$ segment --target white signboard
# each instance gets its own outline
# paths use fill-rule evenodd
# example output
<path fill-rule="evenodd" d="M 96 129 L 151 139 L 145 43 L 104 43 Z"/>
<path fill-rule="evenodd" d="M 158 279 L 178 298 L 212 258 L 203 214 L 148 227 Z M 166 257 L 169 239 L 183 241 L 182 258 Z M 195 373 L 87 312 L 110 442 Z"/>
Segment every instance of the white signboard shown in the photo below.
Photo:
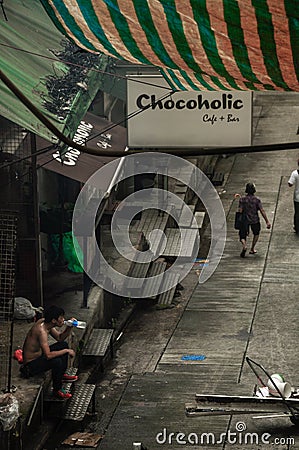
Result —
<path fill-rule="evenodd" d="M 180 91 L 170 95 L 169 86 L 162 76 L 134 76 L 130 75 L 127 82 L 128 134 L 128 148 L 138 148 L 143 147 L 147 148 L 196 147 L 213 147 L 246 146 L 251 145 L 252 119 L 252 93 L 248 91 Z"/>

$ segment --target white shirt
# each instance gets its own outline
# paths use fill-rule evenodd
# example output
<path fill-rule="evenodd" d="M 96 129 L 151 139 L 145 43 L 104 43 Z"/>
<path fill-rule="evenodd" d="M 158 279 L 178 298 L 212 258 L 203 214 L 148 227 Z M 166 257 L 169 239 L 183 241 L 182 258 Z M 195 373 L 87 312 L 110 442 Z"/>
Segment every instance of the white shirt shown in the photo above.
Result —
<path fill-rule="evenodd" d="M 295 185 L 294 194 L 294 200 L 295 202 L 299 202 L 299 175 L 297 170 L 294 170 L 291 174 L 290 179 L 289 177 L 288 183 L 291 185 Z"/>

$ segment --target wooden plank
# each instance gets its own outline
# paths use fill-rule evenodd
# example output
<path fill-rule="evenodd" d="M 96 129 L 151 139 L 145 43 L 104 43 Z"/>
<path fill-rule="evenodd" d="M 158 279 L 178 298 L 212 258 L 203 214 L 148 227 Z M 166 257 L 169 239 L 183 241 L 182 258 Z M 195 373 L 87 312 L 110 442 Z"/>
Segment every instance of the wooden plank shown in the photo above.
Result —
<path fill-rule="evenodd" d="M 133 290 L 136 289 L 140 289 L 144 283 L 144 279 L 146 278 L 148 270 L 150 266 L 151 262 L 150 261 L 148 262 L 142 263 L 138 263 L 136 262 L 131 265 L 131 269 L 129 272 L 128 278 L 124 281 L 125 288 Z"/>
<path fill-rule="evenodd" d="M 200 229 L 202 228 L 206 213 L 202 211 L 196 211 L 194 215 L 196 223 L 197 223 L 197 228 Z"/>
<path fill-rule="evenodd" d="M 165 230 L 165 234 L 167 239 L 167 243 L 162 255 L 163 256 L 171 256 L 190 257 L 193 255 L 195 243 L 198 238 L 198 234 L 197 230 L 193 229 L 181 229 L 181 230 L 173 228 L 169 228 Z"/>
<path fill-rule="evenodd" d="M 161 294 L 159 296 L 157 307 L 159 309 L 163 309 L 166 307 L 170 307 L 175 294 L 176 288 L 175 286 L 168 291 Z"/>
<path fill-rule="evenodd" d="M 154 298 L 156 297 L 158 293 L 163 279 L 161 276 L 161 281 L 157 283 L 157 280 L 153 279 L 152 282 L 147 281 L 147 282 L 143 291 L 143 296 L 146 297 L 150 298 Z M 147 277 L 152 278 L 162 273 L 166 270 L 167 264 L 166 262 L 154 262 L 151 266 Z"/>
<path fill-rule="evenodd" d="M 177 223 L 179 228 L 181 227 L 194 228 L 194 225 L 193 227 L 191 226 L 193 222 L 194 217 L 193 214 L 195 207 L 195 205 L 187 205 L 189 209 L 185 208 L 183 208 L 177 216 Z"/>
<path fill-rule="evenodd" d="M 170 306 L 174 297 L 176 289 L 176 287 L 179 281 L 180 276 L 179 275 L 174 273 L 175 274 L 169 274 L 166 278 L 165 276 L 164 285 L 162 283 L 162 288 L 167 290 L 159 295 L 158 302 L 158 306 L 159 308 L 167 306 Z"/>
<path fill-rule="evenodd" d="M 137 231 L 141 231 L 145 234 L 146 238 L 150 232 L 155 229 L 161 229 L 163 230 L 166 226 L 166 225 L 168 218 L 168 214 L 159 212 L 158 210 L 154 209 L 148 209 L 144 211 L 143 210 L 141 219 L 137 229 Z"/>
<path fill-rule="evenodd" d="M 188 187 L 185 185 L 175 185 L 174 190 L 174 194 L 179 195 L 179 194 L 183 194 L 185 195 L 187 191 Z"/>
<path fill-rule="evenodd" d="M 167 266 L 167 263 L 163 261 L 156 261 L 154 262 L 153 262 L 150 268 L 148 275 L 151 277 L 153 277 L 162 273 L 166 270 Z"/>

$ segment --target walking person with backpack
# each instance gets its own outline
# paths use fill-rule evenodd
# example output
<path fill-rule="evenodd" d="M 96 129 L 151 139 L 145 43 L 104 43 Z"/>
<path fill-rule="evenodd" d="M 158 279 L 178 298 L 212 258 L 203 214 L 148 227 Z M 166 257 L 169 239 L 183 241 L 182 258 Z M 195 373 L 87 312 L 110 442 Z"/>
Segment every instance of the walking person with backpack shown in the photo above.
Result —
<path fill-rule="evenodd" d="M 293 201 L 294 199 L 294 231 L 298 236 L 299 234 L 299 169 L 297 169 L 292 172 L 288 182 L 289 187 L 291 187 L 294 185 L 295 189 L 294 190 Z M 299 166 L 299 158 L 297 162 L 298 164 L 298 168 Z"/>
<path fill-rule="evenodd" d="M 265 211 L 259 198 L 255 196 L 256 189 L 254 183 L 247 183 L 245 190 L 246 195 L 239 198 L 239 212 L 243 214 L 244 219 L 239 231 L 239 237 L 242 244 L 242 249 L 240 257 L 244 258 L 246 254 L 247 248 L 247 238 L 249 234 L 249 230 L 251 229 L 253 236 L 251 247 L 249 254 L 256 254 L 255 246 L 259 238 L 261 227 L 259 213 L 260 212 L 266 223 L 267 230 L 271 228 L 271 225 L 268 219 Z"/>

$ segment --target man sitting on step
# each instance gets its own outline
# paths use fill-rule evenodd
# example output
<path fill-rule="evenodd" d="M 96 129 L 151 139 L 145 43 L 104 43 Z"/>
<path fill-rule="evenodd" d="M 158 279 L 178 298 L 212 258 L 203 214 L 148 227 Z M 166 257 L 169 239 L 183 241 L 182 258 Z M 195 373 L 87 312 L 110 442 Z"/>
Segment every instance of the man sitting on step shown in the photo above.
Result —
<path fill-rule="evenodd" d="M 73 396 L 62 388 L 63 381 L 68 382 L 76 381 L 79 377 L 65 374 L 67 368 L 69 355 L 72 359 L 75 355 L 74 350 L 70 349 L 64 340 L 70 335 L 71 330 L 71 326 L 66 326 L 64 330 L 59 332 L 56 328 L 61 328 L 64 324 L 64 310 L 57 306 L 53 305 L 45 310 L 44 317 L 36 322 L 29 331 L 24 342 L 23 349 L 23 366 L 20 368 L 21 374 L 27 378 L 47 371 L 52 369 L 53 394 L 57 397 L 63 399 L 67 399 Z M 47 342 L 50 334 L 57 342 L 51 345 Z"/>

